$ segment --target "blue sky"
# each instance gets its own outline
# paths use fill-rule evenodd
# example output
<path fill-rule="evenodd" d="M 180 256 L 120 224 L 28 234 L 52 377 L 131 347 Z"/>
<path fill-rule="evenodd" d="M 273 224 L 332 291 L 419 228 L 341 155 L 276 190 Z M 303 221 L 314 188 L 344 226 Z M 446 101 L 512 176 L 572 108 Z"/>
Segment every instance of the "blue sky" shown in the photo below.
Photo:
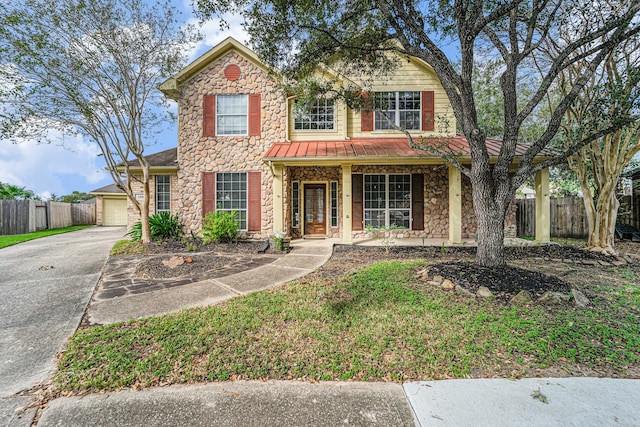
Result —
<path fill-rule="evenodd" d="M 94 144 L 80 137 L 71 137 L 53 134 L 54 144 L 38 144 L 34 141 L 26 141 L 15 144 L 0 139 L 0 182 L 23 186 L 44 198 L 48 198 L 52 193 L 59 196 L 69 194 L 74 190 L 87 192 L 112 183 L 111 177 L 104 169 L 104 163 L 99 155 L 99 148 Z M 239 18 L 229 16 L 230 30 L 220 31 L 218 22 L 207 22 L 200 28 L 204 38 L 189 54 L 191 61 L 227 37 L 232 36 L 242 42 L 247 42 L 246 34 L 241 28 Z M 147 146 L 146 152 L 150 154 L 177 146 L 177 123 L 172 123 L 168 132 L 164 132 L 161 138 L 154 144 Z M 173 0 L 175 7 L 183 11 L 185 22 L 198 22 L 191 14 L 190 0 Z"/>

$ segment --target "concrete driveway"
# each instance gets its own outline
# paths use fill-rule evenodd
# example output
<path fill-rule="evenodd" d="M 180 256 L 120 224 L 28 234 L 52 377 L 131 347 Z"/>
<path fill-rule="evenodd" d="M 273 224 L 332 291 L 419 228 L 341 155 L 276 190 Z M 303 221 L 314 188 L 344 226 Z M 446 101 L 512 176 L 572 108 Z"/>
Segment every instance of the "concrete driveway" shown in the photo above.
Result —
<path fill-rule="evenodd" d="M 87 229 L 43 238 L 0 249 L 0 425 L 30 425 L 33 410 L 18 419 L 14 410 L 29 403 L 29 397 L 16 397 L 15 394 L 47 380 L 55 369 L 54 356 L 66 346 L 67 338 L 76 330 L 99 277 L 110 249 L 116 241 L 122 239 L 125 232 L 124 228 L 95 227 Z"/>

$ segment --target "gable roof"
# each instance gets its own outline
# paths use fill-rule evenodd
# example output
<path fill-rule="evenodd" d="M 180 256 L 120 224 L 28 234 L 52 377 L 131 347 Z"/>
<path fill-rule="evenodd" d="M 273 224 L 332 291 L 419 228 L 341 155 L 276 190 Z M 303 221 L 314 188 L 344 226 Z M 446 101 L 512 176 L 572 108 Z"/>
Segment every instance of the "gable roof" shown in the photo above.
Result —
<path fill-rule="evenodd" d="M 159 85 L 158 88 L 168 97 L 172 99 L 177 100 L 179 96 L 178 89 L 181 84 L 187 81 L 197 74 L 213 62 L 228 52 L 234 50 L 262 69 L 268 72 L 268 67 L 262 62 L 254 52 L 232 37 L 227 38 L 193 61 L 176 74 Z"/>
<path fill-rule="evenodd" d="M 172 148 L 163 151 L 145 156 L 145 157 L 149 163 L 150 167 L 177 167 L 177 148 Z M 139 167 L 140 163 L 138 159 L 133 159 L 128 161 L 129 166 L 134 167 Z"/>
<path fill-rule="evenodd" d="M 91 191 L 90 190 L 89 194 L 99 195 L 120 194 L 124 195 L 125 193 L 117 184 L 113 183 Z"/>

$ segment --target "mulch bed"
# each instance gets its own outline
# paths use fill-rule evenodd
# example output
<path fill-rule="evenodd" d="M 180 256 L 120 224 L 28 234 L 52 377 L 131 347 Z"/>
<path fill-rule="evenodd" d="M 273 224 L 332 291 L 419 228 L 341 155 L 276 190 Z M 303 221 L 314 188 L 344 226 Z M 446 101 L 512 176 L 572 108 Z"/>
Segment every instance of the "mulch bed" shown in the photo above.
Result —
<path fill-rule="evenodd" d="M 571 292 L 571 285 L 556 277 L 516 267 L 509 266 L 498 268 L 491 268 L 483 267 L 471 262 L 452 261 L 432 265 L 429 269 L 429 275 L 434 276 L 438 275 L 448 279 L 470 291 L 475 293 L 483 286 L 487 287 L 499 301 L 507 302 L 522 290 L 527 291 L 534 299 L 538 298 L 548 291 L 566 293 Z"/>
<path fill-rule="evenodd" d="M 164 257 L 155 257 L 142 262 L 137 267 L 136 272 L 143 277 L 154 278 L 167 278 L 189 276 L 197 275 L 221 268 L 234 261 L 236 257 L 223 256 L 211 254 L 205 255 L 196 255 L 185 257 L 191 261 L 172 268 L 162 263 L 170 258 Z"/>
<path fill-rule="evenodd" d="M 197 239 L 170 239 L 158 242 L 153 242 L 146 245 L 148 255 L 149 254 L 193 253 L 210 252 L 222 254 L 257 254 L 264 246 L 265 240 L 241 240 L 229 243 L 215 243 L 203 244 L 202 241 Z M 265 253 L 270 254 L 279 254 L 271 245 Z"/>
<path fill-rule="evenodd" d="M 334 254 L 329 263 L 325 264 L 318 273 L 323 277 L 338 277 L 345 273 L 345 265 L 355 269 L 379 260 L 426 258 L 435 261 L 429 268 L 429 277 L 440 276 L 475 293 L 482 285 L 490 289 L 498 301 L 507 302 L 522 290 L 526 290 L 535 299 L 548 291 L 567 293 L 571 291 L 571 285 L 558 277 L 511 266 L 500 268 L 486 268 L 475 264 L 476 247 L 413 247 L 391 246 L 388 253 L 382 247 L 337 245 L 334 250 Z M 536 262 L 548 262 L 542 260 L 604 261 L 611 262 L 617 258 L 565 245 L 505 247 L 505 257 L 508 262 L 522 260 L 539 260 Z"/>

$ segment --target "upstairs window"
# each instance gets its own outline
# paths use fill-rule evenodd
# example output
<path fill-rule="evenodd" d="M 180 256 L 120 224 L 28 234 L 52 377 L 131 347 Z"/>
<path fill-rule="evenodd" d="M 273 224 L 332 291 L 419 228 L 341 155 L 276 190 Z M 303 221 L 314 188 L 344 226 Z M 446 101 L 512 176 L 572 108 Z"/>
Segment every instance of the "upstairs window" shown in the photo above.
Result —
<path fill-rule="evenodd" d="M 247 95 L 218 95 L 216 98 L 216 125 L 217 135 L 247 135 L 248 99 Z"/>
<path fill-rule="evenodd" d="M 375 126 L 375 130 L 393 130 L 395 129 L 392 123 L 401 128 L 408 130 L 417 130 L 421 129 L 421 92 L 417 91 L 411 92 L 376 92 L 374 99 L 375 118 L 374 122 Z M 379 111 L 380 109 L 384 114 Z"/>
<path fill-rule="evenodd" d="M 335 104 L 333 100 L 317 99 L 311 106 L 305 107 L 295 104 L 294 109 L 294 130 L 334 130 L 334 118 Z"/>

